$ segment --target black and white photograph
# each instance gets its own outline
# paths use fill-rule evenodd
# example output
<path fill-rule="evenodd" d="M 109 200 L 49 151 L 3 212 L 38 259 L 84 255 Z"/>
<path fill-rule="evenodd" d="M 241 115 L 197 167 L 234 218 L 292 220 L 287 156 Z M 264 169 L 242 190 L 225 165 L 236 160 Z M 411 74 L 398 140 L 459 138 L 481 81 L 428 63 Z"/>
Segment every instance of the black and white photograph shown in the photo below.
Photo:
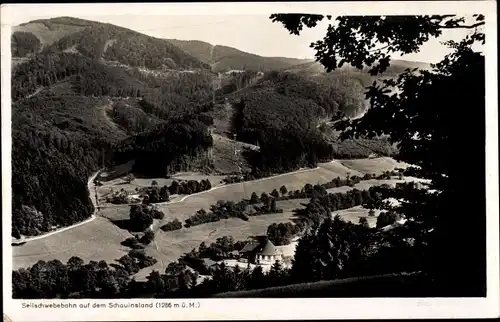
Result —
<path fill-rule="evenodd" d="M 401 10 L 404 6 L 389 2 L 320 3 L 309 7 L 304 3 L 246 3 L 236 3 L 74 4 L 33 4 L 2 6 L 2 155 L 4 295 L 20 309 L 4 310 L 12 320 L 36 320 L 38 303 L 62 303 L 62 308 L 88 309 L 72 319 L 99 319 L 90 303 L 102 303 L 107 319 L 119 319 L 119 310 L 135 310 L 134 317 L 146 319 L 148 314 L 177 311 L 178 316 L 203 315 L 204 299 L 218 300 L 218 309 L 210 308 L 211 319 L 240 316 L 232 299 L 282 299 L 279 310 L 294 310 L 293 299 L 329 300 L 364 299 L 396 300 L 413 299 L 484 299 L 484 315 L 498 314 L 498 181 L 496 29 L 495 1 L 447 1 L 433 9 Z M 259 305 L 244 309 L 261 317 Z M 274 310 L 269 301 L 261 310 Z M 60 318 L 54 309 L 51 322 Z"/>

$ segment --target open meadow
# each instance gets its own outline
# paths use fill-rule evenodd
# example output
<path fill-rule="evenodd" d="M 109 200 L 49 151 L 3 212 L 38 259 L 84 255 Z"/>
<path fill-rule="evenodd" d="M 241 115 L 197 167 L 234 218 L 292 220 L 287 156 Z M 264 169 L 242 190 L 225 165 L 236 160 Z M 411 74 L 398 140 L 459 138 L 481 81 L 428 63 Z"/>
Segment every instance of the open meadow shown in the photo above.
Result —
<path fill-rule="evenodd" d="M 222 236 L 232 236 L 239 241 L 253 235 L 264 234 L 271 223 L 289 222 L 293 217 L 292 210 L 299 207 L 308 200 L 301 199 L 297 200 L 279 201 L 277 205 L 285 211 L 280 214 L 274 214 L 251 217 L 249 221 L 233 218 L 174 231 L 164 232 L 158 229 L 163 223 L 177 218 L 182 222 L 201 208 L 207 210 L 219 200 L 231 200 L 236 202 L 251 196 L 252 192 L 260 194 L 264 192 L 268 193 L 285 185 L 289 191 L 299 189 L 308 183 L 312 184 L 325 183 L 337 177 L 344 177 L 348 174 L 353 175 L 360 175 L 357 170 L 346 167 L 346 163 L 360 170 L 370 169 L 370 173 L 392 170 L 397 163 L 380 160 L 384 157 L 364 160 L 336 161 L 320 164 L 316 169 L 308 169 L 257 180 L 220 186 L 200 193 L 176 198 L 167 204 L 159 204 L 160 209 L 165 213 L 165 219 L 154 224 L 156 232 L 155 241 L 146 248 L 148 254 L 158 259 L 158 263 L 153 267 L 141 271 L 136 278 L 147 276 L 152 269 L 163 270 L 169 263 L 178 259 L 182 254 L 191 250 L 202 242 L 210 243 Z M 78 256 L 85 260 L 105 260 L 111 263 L 125 254 L 129 249 L 120 245 L 122 241 L 131 236 L 129 232 L 114 225 L 111 220 L 129 219 L 129 205 L 108 205 L 101 208 L 95 220 L 84 225 L 42 239 L 29 242 L 13 248 L 13 269 L 30 266 L 40 260 L 58 259 L 65 262 L 72 256 Z M 117 179 L 98 188 L 98 193 L 101 197 L 110 191 L 112 186 L 115 191 L 122 188 L 134 190 L 138 185 L 148 186 L 153 179 L 136 179 L 130 184 L 121 184 L 122 180 Z M 337 212 L 347 219 L 357 223 L 367 210 L 361 208 Z M 367 189 L 371 186 L 385 183 L 394 184 L 402 180 L 390 179 L 392 180 L 367 180 L 355 185 L 356 189 Z M 181 174 L 173 177 L 180 179 L 188 179 L 199 180 L 208 178 L 214 183 L 222 178 L 215 176 L 205 176 L 194 174 Z M 344 192 L 353 188 L 347 187 L 340 187 L 327 190 L 331 192 Z M 168 184 L 172 179 L 157 180 L 159 185 Z M 372 226 L 377 217 L 369 217 L 368 221 Z M 405 181 L 414 179 L 405 177 Z"/>
<path fill-rule="evenodd" d="M 340 210 L 332 212 L 332 216 L 339 215 L 344 221 L 355 223 L 353 224 L 358 224 L 360 218 L 364 217 L 368 220 L 368 225 L 372 228 L 376 227 L 377 218 L 381 211 L 382 210 L 374 209 L 374 216 L 368 216 L 369 210 L 361 206 L 357 206 L 352 208 Z"/>
<path fill-rule="evenodd" d="M 393 177 L 393 178 L 385 180 L 372 179 L 368 180 L 364 180 L 354 185 L 354 187 L 344 186 L 327 189 L 327 193 L 344 193 L 348 191 L 353 189 L 364 190 L 368 190 L 370 187 L 385 184 L 394 187 L 397 183 L 412 182 L 425 182 L 427 181 L 418 178 L 412 177 L 404 177 L 404 179 L 398 179 L 397 177 Z"/>
<path fill-rule="evenodd" d="M 285 211 L 283 213 L 255 216 L 250 217 L 249 221 L 244 221 L 238 218 L 232 218 L 216 222 L 199 225 L 174 231 L 164 232 L 160 230 L 156 234 L 155 241 L 146 248 L 148 255 L 152 256 L 158 259 L 158 263 L 149 268 L 145 268 L 135 275 L 137 280 L 144 280 L 152 270 L 156 270 L 164 272 L 169 263 L 177 261 L 182 255 L 189 252 L 193 249 L 198 247 L 202 242 L 209 244 L 216 241 L 217 238 L 224 236 L 231 236 L 236 240 L 245 240 L 252 236 L 261 235 L 265 235 L 267 231 L 268 226 L 273 223 L 285 223 L 290 221 L 295 217 L 292 210 L 301 207 L 301 203 L 307 202 L 306 198 L 277 202 L 277 206 Z"/>
<path fill-rule="evenodd" d="M 130 251 L 119 243 L 132 235 L 128 231 L 120 229 L 108 220 L 99 216 L 86 224 L 60 233 L 37 240 L 31 241 L 19 246 L 13 246 L 12 250 L 13 254 L 13 270 L 26 267 L 31 266 L 40 260 L 47 261 L 57 259 L 65 263 L 73 256 L 77 256 L 81 258 L 86 262 L 92 260 L 96 261 L 105 260 L 109 263 L 112 263 Z"/>
<path fill-rule="evenodd" d="M 405 163 L 398 162 L 392 158 L 388 157 L 380 157 L 378 158 L 359 159 L 347 160 L 341 160 L 340 163 L 348 168 L 358 172 L 362 174 L 375 174 L 379 175 L 386 171 L 391 171 L 397 168 L 407 168 L 409 165 Z"/>

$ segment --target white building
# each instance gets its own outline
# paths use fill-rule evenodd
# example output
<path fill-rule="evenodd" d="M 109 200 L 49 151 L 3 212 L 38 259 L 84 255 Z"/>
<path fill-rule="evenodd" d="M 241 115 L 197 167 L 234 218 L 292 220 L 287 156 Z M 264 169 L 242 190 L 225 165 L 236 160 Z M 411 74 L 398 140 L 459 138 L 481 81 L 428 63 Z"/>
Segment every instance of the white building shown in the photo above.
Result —
<path fill-rule="evenodd" d="M 267 241 L 263 248 L 256 253 L 256 259 L 255 257 L 256 264 L 266 265 L 270 265 L 274 264 L 277 260 L 282 260 L 282 256 L 281 255 L 277 250 L 276 248 L 270 240 L 267 240 Z"/>

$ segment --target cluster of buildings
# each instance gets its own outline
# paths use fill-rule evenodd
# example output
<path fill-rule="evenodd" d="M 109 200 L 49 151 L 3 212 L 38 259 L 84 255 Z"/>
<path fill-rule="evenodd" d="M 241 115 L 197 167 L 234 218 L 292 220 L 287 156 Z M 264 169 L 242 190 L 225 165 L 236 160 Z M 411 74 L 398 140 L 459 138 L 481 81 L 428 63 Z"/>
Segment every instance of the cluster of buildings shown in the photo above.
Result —
<path fill-rule="evenodd" d="M 122 190 L 114 192 L 109 196 L 107 198 L 107 202 L 113 203 L 116 204 L 126 204 L 141 203 L 143 198 L 140 194 L 130 192 L 122 189 Z"/>

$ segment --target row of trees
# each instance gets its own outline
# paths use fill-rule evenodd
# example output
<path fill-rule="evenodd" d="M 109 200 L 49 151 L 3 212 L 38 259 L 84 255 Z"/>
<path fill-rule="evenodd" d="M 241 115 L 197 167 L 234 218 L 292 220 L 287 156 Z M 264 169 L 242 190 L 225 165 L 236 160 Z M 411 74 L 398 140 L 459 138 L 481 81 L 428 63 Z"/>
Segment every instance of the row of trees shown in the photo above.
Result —
<path fill-rule="evenodd" d="M 183 181 L 179 182 L 174 180 L 168 189 L 171 194 L 175 194 L 186 195 L 197 193 L 211 189 L 212 187 L 210 180 L 206 179 L 202 179 L 201 181 L 191 180 Z"/>
<path fill-rule="evenodd" d="M 227 201 L 219 200 L 215 205 L 211 205 L 209 213 L 203 209 L 198 210 L 195 214 L 187 219 L 185 226 L 189 227 L 207 223 L 219 221 L 223 219 L 235 218 L 239 218 L 245 221 L 248 221 L 250 216 L 255 216 L 267 214 L 280 213 L 284 210 L 277 208 L 276 199 L 267 197 L 261 206 L 255 205 L 249 209 L 251 202 L 245 199 L 235 203 L 234 201 Z"/>
<path fill-rule="evenodd" d="M 163 231 L 170 231 L 182 229 L 183 226 L 181 221 L 180 221 L 176 218 L 174 218 L 174 220 L 168 222 L 159 228 Z"/>
<path fill-rule="evenodd" d="M 164 187 L 153 186 L 146 188 L 141 189 L 140 191 L 143 196 L 143 203 L 146 204 L 151 204 L 165 202 L 169 201 L 170 197 L 169 188 L 167 185 L 162 186 Z"/>
<path fill-rule="evenodd" d="M 217 221 L 231 217 L 236 217 L 244 220 L 248 220 L 248 216 L 252 216 L 264 214 L 279 213 L 284 210 L 277 208 L 276 201 L 281 200 L 315 198 L 319 198 L 327 196 L 327 189 L 344 186 L 348 186 L 352 187 L 363 180 L 368 180 L 372 178 L 376 178 L 380 180 L 389 179 L 393 175 L 402 173 L 394 170 L 392 171 L 387 171 L 377 176 L 375 175 L 367 174 L 362 177 L 356 176 L 348 176 L 344 179 L 338 177 L 326 183 L 317 185 L 307 184 L 300 190 L 288 191 L 285 185 L 279 188 L 279 192 L 275 188 L 270 194 L 262 193 L 260 197 L 253 191 L 249 200 L 243 200 L 237 203 L 220 201 L 215 205 L 211 206 L 211 212 L 208 212 L 203 209 L 199 210 L 196 214 L 186 220 L 187 227 Z M 371 208 L 375 208 L 373 198 L 367 197 L 364 200 L 358 196 L 360 192 L 355 189 L 357 198 L 358 198 L 352 207 L 365 203 Z M 254 205 L 253 211 L 248 211 L 248 205 Z"/>
<path fill-rule="evenodd" d="M 170 186 L 164 185 L 163 187 L 159 187 L 156 181 L 153 180 L 152 186 L 146 188 L 136 189 L 143 197 L 143 204 L 151 204 L 165 202 L 169 201 L 170 197 L 170 194 L 187 194 L 187 195 L 204 191 L 211 189 L 211 183 L 207 178 L 200 181 L 192 180 L 177 182 L 179 181 L 173 181 Z M 108 202 L 116 204 L 125 204 L 129 203 L 128 197 L 129 195 L 123 188 L 119 192 L 114 194 L 108 198 Z M 130 183 L 133 179 L 133 175 L 129 174 L 126 179 Z"/>
<path fill-rule="evenodd" d="M 125 296 L 131 281 L 129 276 L 144 268 L 152 265 L 157 261 L 140 250 L 133 250 L 116 261 L 118 263 L 108 264 L 104 261 L 91 261 L 85 265 L 83 260 L 77 257 L 71 257 L 66 264 L 58 260 L 52 260 L 48 262 L 40 261 L 26 269 L 22 268 L 12 272 L 13 298 L 22 299 L 78 298 L 118 298 Z"/>
<path fill-rule="evenodd" d="M 302 224 L 313 229 L 317 228 L 324 219 L 331 217 L 333 211 L 345 209 L 368 204 L 377 200 L 383 200 L 383 194 L 379 191 L 385 187 L 373 186 L 366 190 L 362 190 L 354 189 L 344 193 L 323 194 L 322 196 L 314 196 L 305 208 L 296 209 L 294 213 L 299 217 Z"/>
<path fill-rule="evenodd" d="M 276 262 L 266 274 L 260 265 L 251 270 L 248 268 L 242 270 L 239 266 L 233 267 L 228 267 L 223 263 L 214 271 L 210 279 L 204 279 L 199 285 L 192 283 L 186 287 L 182 285 L 175 289 L 167 290 L 164 295 L 158 297 L 187 297 L 191 298 L 200 297 L 209 297 L 214 294 L 227 292 L 259 289 L 267 287 L 280 286 L 287 284 L 287 278 L 288 270 L 283 267 L 281 263 Z"/>

